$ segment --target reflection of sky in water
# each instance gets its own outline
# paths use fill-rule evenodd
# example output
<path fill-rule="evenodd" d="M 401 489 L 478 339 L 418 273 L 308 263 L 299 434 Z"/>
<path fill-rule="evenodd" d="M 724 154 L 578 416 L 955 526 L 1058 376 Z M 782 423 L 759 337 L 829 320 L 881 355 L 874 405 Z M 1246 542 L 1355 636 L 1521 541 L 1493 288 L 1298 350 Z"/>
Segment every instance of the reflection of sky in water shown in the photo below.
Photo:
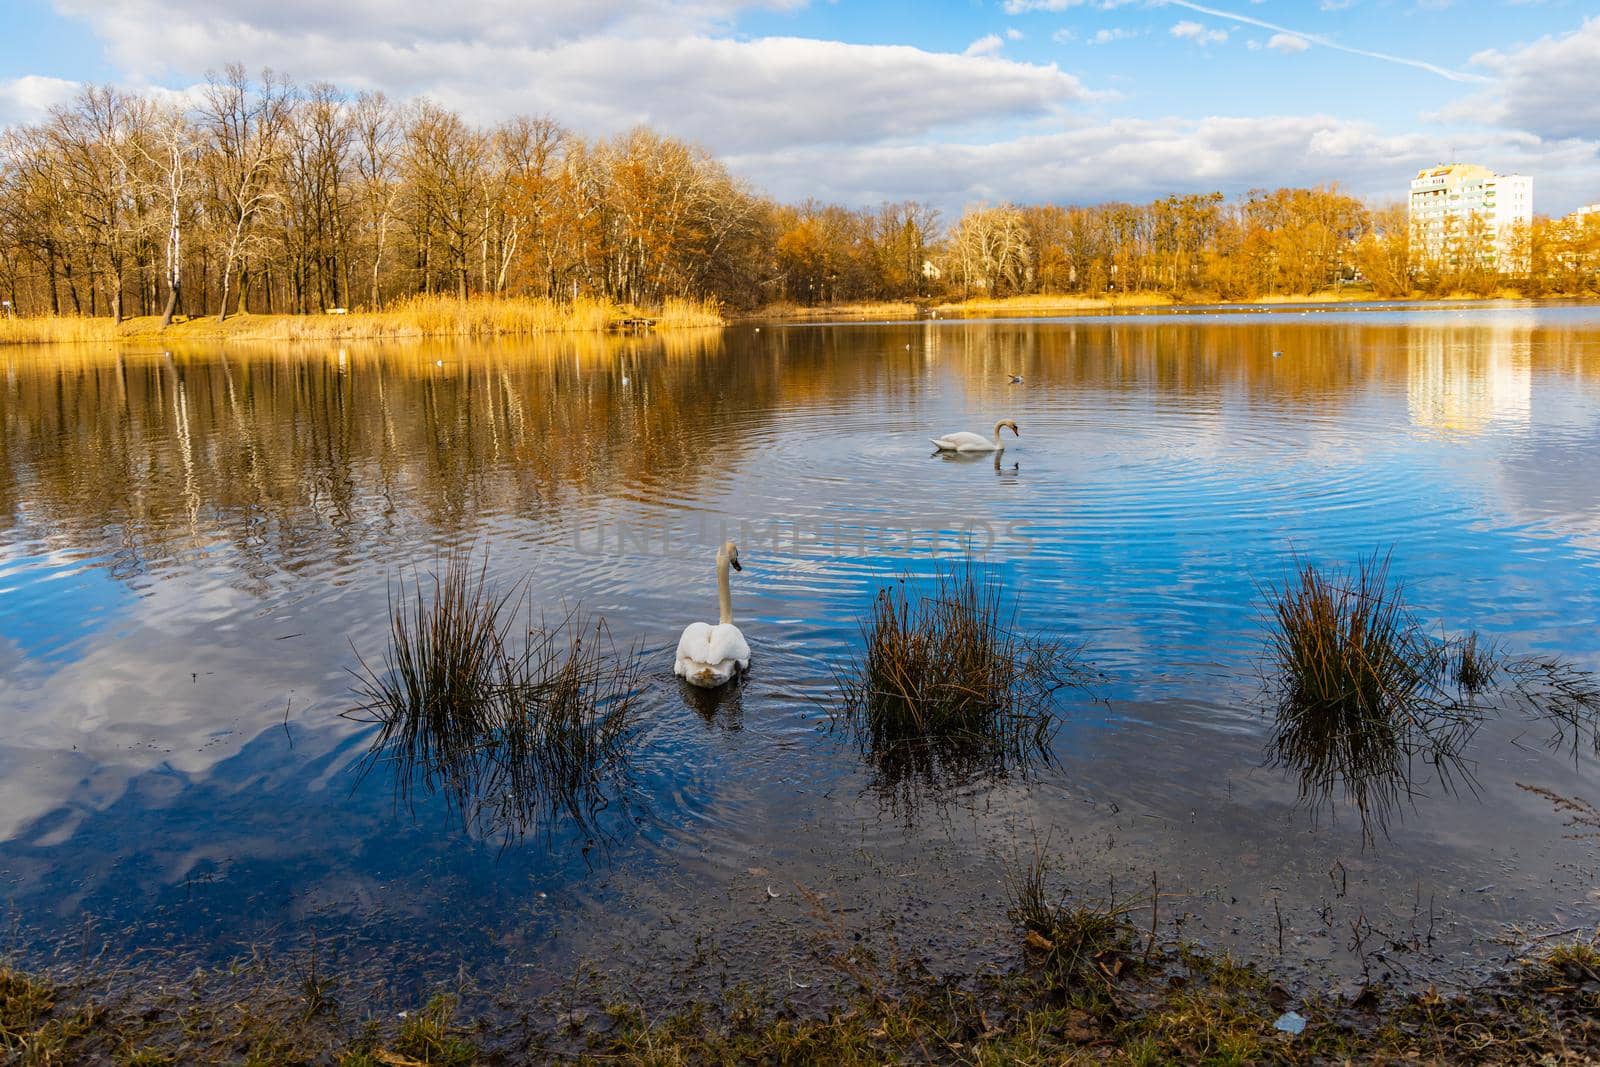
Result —
<path fill-rule="evenodd" d="M 1270 888 L 1308 928 L 1334 861 L 1363 873 L 1345 906 L 1381 912 L 1425 882 L 1448 902 L 1458 949 L 1504 922 L 1583 916 L 1586 854 L 1517 780 L 1580 793 L 1595 779 L 1508 726 L 1485 734 L 1482 804 L 1427 798 L 1390 847 L 1364 854 L 1349 819 L 1309 835 L 1289 782 L 1260 766 L 1258 583 L 1282 578 L 1295 555 L 1336 564 L 1394 545 L 1394 568 L 1424 616 L 1600 666 L 1596 611 L 1599 317 L 1586 311 L 1457 312 L 1134 317 L 1050 322 L 772 328 L 690 336 L 374 351 L 45 357 L 10 355 L 0 473 L 0 652 L 0 893 L 41 933 L 92 915 L 205 944 L 325 922 L 376 942 L 461 944 L 477 960 L 526 951 L 546 965 L 660 924 L 760 944 L 774 929 L 745 905 L 749 870 L 973 929 L 970 901 L 994 893 L 999 855 L 1040 828 L 1054 828 L 1075 879 L 1145 879 L 1156 864 L 1190 888 L 1202 926 L 1246 931 Z M 354 654 L 382 655 L 389 583 L 399 566 L 432 567 L 449 545 L 488 545 L 497 579 L 527 579 L 541 604 L 581 603 L 645 649 L 649 668 L 631 806 L 612 811 L 614 842 L 589 844 L 568 831 L 507 850 L 464 840 L 440 810 L 395 813 L 384 782 L 349 774 L 366 736 L 343 717 Z M 855 619 L 885 577 L 931 571 L 931 546 L 955 553 L 967 536 L 1018 593 L 1024 625 L 1083 642 L 1109 677 L 1109 707 L 1080 703 L 1058 739 L 1056 768 L 965 792 L 973 815 L 940 819 L 881 809 L 868 771 L 823 720 L 833 670 L 859 639 Z M 734 607 L 756 651 L 755 674 L 737 695 L 689 703 L 670 674 L 670 649 L 684 622 L 714 613 L 710 549 L 728 534 L 742 541 Z M 1007 417 L 1022 425 L 999 464 L 932 459 L 926 437 Z M 673 953 L 669 933 L 634 954 Z M 1309 956 L 1338 956 L 1306 933 Z"/>
<path fill-rule="evenodd" d="M 0 613 L 0 643 L 9 643 L 20 657 L 40 663 L 61 664 L 82 653 L 82 645 L 126 611 L 136 593 L 114 578 L 98 561 L 59 556 L 23 555 L 0 549 L 0 602 L 6 609 Z"/>

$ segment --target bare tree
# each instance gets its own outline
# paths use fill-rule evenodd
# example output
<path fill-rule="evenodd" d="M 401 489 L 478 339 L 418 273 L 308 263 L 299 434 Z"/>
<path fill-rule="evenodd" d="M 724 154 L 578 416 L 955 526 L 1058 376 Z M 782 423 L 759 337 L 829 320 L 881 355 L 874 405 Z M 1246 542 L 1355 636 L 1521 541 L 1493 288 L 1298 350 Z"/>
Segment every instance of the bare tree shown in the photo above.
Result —
<path fill-rule="evenodd" d="M 218 318 L 226 320 L 234 269 L 238 265 L 241 273 L 239 301 L 243 306 L 245 282 L 242 260 L 255 222 L 266 207 L 279 196 L 275 181 L 293 94 L 292 86 L 269 69 L 262 71 L 259 85 L 252 86 L 241 64 L 231 64 L 220 78 L 210 75 L 200 109 L 202 128 L 207 136 L 215 205 L 228 231 L 221 267 L 222 287 Z"/>

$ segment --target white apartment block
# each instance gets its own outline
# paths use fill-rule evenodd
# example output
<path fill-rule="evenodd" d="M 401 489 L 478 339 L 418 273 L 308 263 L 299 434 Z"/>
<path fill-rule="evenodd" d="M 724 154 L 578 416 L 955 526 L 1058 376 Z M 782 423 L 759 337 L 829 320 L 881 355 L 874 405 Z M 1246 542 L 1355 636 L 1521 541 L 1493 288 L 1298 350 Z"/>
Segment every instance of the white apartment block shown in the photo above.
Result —
<path fill-rule="evenodd" d="M 1532 177 L 1520 175 L 1499 175 L 1479 165 L 1454 163 L 1421 170 L 1410 184 L 1409 219 L 1414 259 L 1459 266 L 1468 241 L 1478 245 L 1475 252 L 1481 263 L 1509 274 L 1527 269 L 1510 243 L 1516 231 L 1532 225 Z"/>

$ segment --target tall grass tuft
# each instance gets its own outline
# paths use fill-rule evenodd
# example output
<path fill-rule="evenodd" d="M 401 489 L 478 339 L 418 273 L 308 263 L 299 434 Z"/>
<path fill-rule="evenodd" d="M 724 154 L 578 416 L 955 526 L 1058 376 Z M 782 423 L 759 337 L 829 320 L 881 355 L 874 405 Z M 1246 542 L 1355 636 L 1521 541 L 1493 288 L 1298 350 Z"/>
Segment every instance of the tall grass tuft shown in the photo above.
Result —
<path fill-rule="evenodd" d="M 640 680 L 637 650 L 618 651 L 602 620 L 591 623 L 572 611 L 551 628 L 536 619 L 523 587 L 501 594 L 487 581 L 487 562 L 475 569 L 469 556 L 456 556 L 437 574 L 390 593 L 390 645 L 380 670 L 361 661 L 354 688 L 360 703 L 347 715 L 379 726 L 360 771 L 363 777 L 380 765 L 392 766 L 397 797 L 410 806 L 418 794 L 441 794 L 472 830 L 510 842 L 537 825 L 549 832 L 563 814 L 586 830 L 611 800 L 607 785 L 625 771 L 626 749 L 634 731 L 631 711 Z"/>
<path fill-rule="evenodd" d="M 1122 972 L 1134 940 L 1128 917 L 1139 905 L 1138 901 L 1118 902 L 1114 896 L 1103 903 L 1073 903 L 1064 896 L 1052 894 L 1045 888 L 1050 869 L 1043 844 L 1036 844 L 1031 857 L 1019 857 L 1006 864 L 1005 883 L 1010 918 L 1022 928 L 1025 946 L 1039 959 L 1045 973 L 1058 988 L 1076 990 L 1080 995 L 1102 992 L 1109 988 L 1105 976 Z"/>
<path fill-rule="evenodd" d="M 1300 800 L 1318 808 L 1328 805 L 1337 787 L 1357 811 L 1368 843 L 1403 803 L 1418 797 L 1416 761 L 1430 766 L 1442 790 L 1476 789 L 1466 748 L 1487 715 L 1511 712 L 1552 725 L 1551 746 L 1571 745 L 1575 758 L 1582 741 L 1600 755 L 1600 679 L 1554 656 L 1514 655 L 1472 631 L 1460 637 L 1432 636 L 1405 603 L 1401 585 L 1389 579 L 1390 556 L 1374 554 L 1351 571 L 1326 571 L 1304 562 L 1291 580 L 1266 590 L 1270 605 L 1268 675 L 1275 720 L 1268 745 L 1269 759 L 1298 773 Z"/>
<path fill-rule="evenodd" d="M 1064 687 L 1087 684 L 1090 673 L 1079 663 L 1079 650 L 1058 641 L 1018 633 L 1016 603 L 1007 600 L 997 577 L 980 574 L 971 560 L 937 571 L 933 592 L 912 598 L 906 577 L 877 593 L 870 615 L 861 623 L 865 652 L 839 676 L 844 714 L 838 719 L 852 729 L 862 750 L 885 773 L 887 785 L 913 777 L 965 779 L 976 773 L 1025 769 L 1034 758 L 1048 760 L 1050 742 L 1059 724 L 1054 708 L 1055 694 Z"/>
<path fill-rule="evenodd" d="M 1440 688 L 1445 656 L 1405 605 L 1401 588 L 1389 581 L 1389 556 L 1373 556 L 1360 562 L 1353 572 L 1325 572 L 1309 562 L 1301 565 L 1294 579 L 1269 590 L 1273 615 L 1269 651 L 1275 689 L 1276 717 L 1268 748 L 1275 763 L 1298 771 L 1300 799 L 1321 808 L 1339 785 L 1360 816 L 1364 838 L 1370 841 L 1404 800 L 1413 797 L 1413 761 L 1422 756 L 1434 765 L 1445 788 L 1466 777 L 1462 751 L 1478 720 Z"/>

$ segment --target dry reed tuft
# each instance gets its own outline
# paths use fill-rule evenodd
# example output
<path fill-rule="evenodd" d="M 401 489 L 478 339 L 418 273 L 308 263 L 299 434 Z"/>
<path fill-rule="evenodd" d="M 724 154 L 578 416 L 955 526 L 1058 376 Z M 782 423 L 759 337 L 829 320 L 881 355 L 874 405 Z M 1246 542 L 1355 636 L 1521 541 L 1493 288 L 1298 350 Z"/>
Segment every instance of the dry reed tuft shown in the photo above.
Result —
<path fill-rule="evenodd" d="M 862 622 L 865 651 L 839 678 L 844 700 L 841 721 L 852 729 L 863 752 L 885 773 L 888 784 L 915 777 L 963 779 L 980 772 L 1002 773 L 1011 768 L 1025 770 L 1032 759 L 1049 759 L 1049 743 L 1058 725 L 1053 698 L 1064 687 L 1086 685 L 1090 674 L 1079 662 L 1079 648 L 1016 632 L 1017 610 L 993 575 L 980 576 L 972 561 L 937 571 L 934 592 L 911 599 L 906 577 L 878 593 L 870 616 Z"/>
<path fill-rule="evenodd" d="M 1134 939 L 1128 916 L 1140 906 L 1136 901 L 1118 903 L 1114 898 L 1103 904 L 1071 903 L 1066 897 L 1050 894 L 1046 887 L 1049 868 L 1044 845 L 1037 843 L 1030 857 L 1009 862 L 1004 875 L 1010 918 L 1022 928 L 1025 945 L 1042 964 L 1045 973 L 1057 987 L 1075 987 L 1081 992 L 1102 990 L 1106 985 L 1106 975 L 1121 973 Z"/>
<path fill-rule="evenodd" d="M 1337 786 L 1356 809 L 1369 844 L 1403 803 L 1417 798 L 1415 763 L 1421 757 L 1446 792 L 1476 788 L 1465 750 L 1487 714 L 1512 712 L 1553 725 L 1552 746 L 1570 744 L 1575 756 L 1583 738 L 1600 754 L 1600 685 L 1594 675 L 1551 656 L 1514 656 L 1472 631 L 1461 637 L 1431 636 L 1405 603 L 1401 586 L 1389 578 L 1390 556 L 1373 554 L 1353 570 L 1325 572 L 1311 563 L 1301 564 L 1293 580 L 1265 591 L 1270 602 L 1269 689 L 1275 712 L 1268 759 L 1298 772 L 1300 800 L 1317 809 L 1328 805 Z"/>
<path fill-rule="evenodd" d="M 625 770 L 626 748 L 634 733 L 632 709 L 640 675 L 636 650 L 618 651 L 602 620 L 592 625 L 571 611 L 553 628 L 536 621 L 521 585 L 502 595 L 487 582 L 487 562 L 475 571 L 468 556 L 457 556 L 426 587 L 420 578 L 408 589 L 402 578 L 399 597 L 390 596 L 390 646 L 381 671 L 362 661 L 355 688 L 360 704 L 347 715 L 379 726 L 360 771 L 363 777 L 380 764 L 393 765 L 397 798 L 410 805 L 418 794 L 441 794 L 472 830 L 510 842 L 538 825 L 548 833 L 563 814 L 588 831 L 611 800 L 607 785 Z"/>
<path fill-rule="evenodd" d="M 1389 582 L 1389 556 L 1374 556 L 1359 563 L 1354 572 L 1324 572 L 1309 562 L 1301 565 L 1295 580 L 1270 589 L 1272 623 L 1269 654 L 1275 687 L 1276 718 L 1268 747 L 1274 762 L 1298 771 L 1300 799 L 1321 808 L 1339 784 L 1359 815 L 1365 840 L 1372 840 L 1375 829 L 1386 830 L 1390 815 L 1413 793 L 1413 761 L 1421 755 L 1434 765 L 1446 789 L 1458 779 L 1468 782 L 1462 751 L 1478 720 L 1441 691 L 1444 656 L 1405 605 L 1400 587 Z"/>

